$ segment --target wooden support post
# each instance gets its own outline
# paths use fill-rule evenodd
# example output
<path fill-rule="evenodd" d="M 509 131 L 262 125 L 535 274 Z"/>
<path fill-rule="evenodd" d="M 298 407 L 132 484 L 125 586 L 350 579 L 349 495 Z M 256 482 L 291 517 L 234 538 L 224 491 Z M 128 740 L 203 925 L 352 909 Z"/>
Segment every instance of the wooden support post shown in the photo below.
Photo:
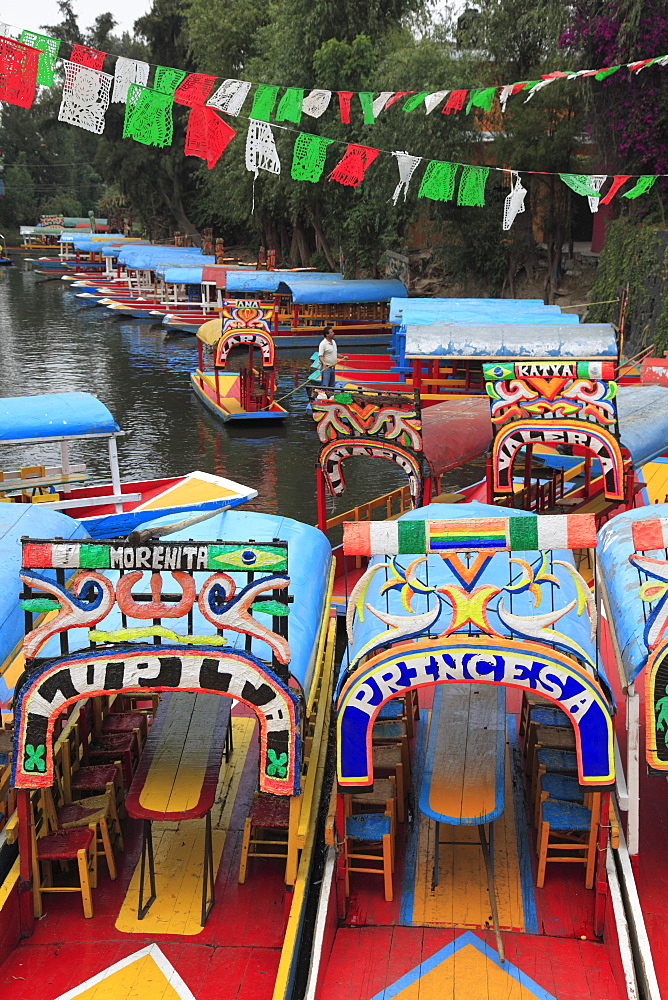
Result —
<path fill-rule="evenodd" d="M 302 796 L 290 796 L 289 820 L 287 854 L 285 877 L 285 884 L 290 887 L 294 886 L 296 880 L 299 854 L 298 849 L 298 831 L 301 808 Z"/>
<path fill-rule="evenodd" d="M 525 450 L 524 473 L 524 481 L 523 486 L 525 490 L 529 489 L 531 482 L 532 459 L 533 455 L 533 444 L 527 444 Z"/>
<path fill-rule="evenodd" d="M 279 296 L 276 294 L 274 297 L 274 304 L 273 327 L 273 331 L 275 338 L 279 333 Z"/>
<path fill-rule="evenodd" d="M 197 338 L 198 356 L 198 366 L 201 373 L 203 370 L 203 352 L 202 341 Z"/>
<path fill-rule="evenodd" d="M 321 531 L 326 532 L 327 521 L 326 498 L 324 475 L 320 467 L 316 467 L 316 488 L 317 510 L 317 525 Z"/>
<path fill-rule="evenodd" d="M 491 452 L 486 455 L 486 501 L 489 505 L 494 503 L 493 483 L 493 472 L 492 457 Z"/>
<path fill-rule="evenodd" d="M 605 914 L 608 890 L 606 866 L 606 858 L 609 830 L 610 798 L 610 792 L 602 792 L 601 796 L 595 879 L 595 904 L 594 933 L 602 939 L 604 931 Z"/>
<path fill-rule="evenodd" d="M 587 453 L 584 458 L 584 496 L 589 498 L 591 485 L 591 458 Z"/>
<path fill-rule="evenodd" d="M 637 857 L 639 849 L 639 788 L 640 766 L 639 746 L 640 742 L 640 702 L 639 695 L 634 686 L 630 685 L 627 692 L 627 709 L 626 716 L 627 738 L 627 771 L 626 775 L 628 794 L 627 846 L 632 863 L 637 863 Z"/>
<path fill-rule="evenodd" d="M 423 479 L 423 490 L 422 505 L 426 506 L 431 503 L 432 491 L 432 481 L 430 477 L 425 478 L 427 479 Z"/>
<path fill-rule="evenodd" d="M 32 834 L 31 827 L 32 819 L 30 803 L 30 790 L 22 789 L 17 792 L 18 836 L 20 866 L 19 905 L 20 933 L 22 938 L 29 937 L 33 934 L 35 920 L 32 889 Z"/>

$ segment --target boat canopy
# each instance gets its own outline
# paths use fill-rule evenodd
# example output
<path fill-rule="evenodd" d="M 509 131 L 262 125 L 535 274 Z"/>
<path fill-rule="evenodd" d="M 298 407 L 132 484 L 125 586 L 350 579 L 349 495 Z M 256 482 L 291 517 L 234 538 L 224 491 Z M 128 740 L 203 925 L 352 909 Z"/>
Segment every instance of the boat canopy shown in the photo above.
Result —
<path fill-rule="evenodd" d="M 81 522 L 60 512 L 45 508 L 37 504 L 3 503 L 0 508 L 0 665 L 4 664 L 23 637 L 25 616 L 19 604 L 19 574 L 21 567 L 21 537 L 28 536 L 40 538 L 59 537 L 66 539 L 87 537 L 87 532 Z M 0 703 L 5 703 L 10 696 L 17 677 L 0 672 Z M 55 579 L 55 570 L 46 570 L 48 579 Z"/>
<path fill-rule="evenodd" d="M 289 673 L 298 681 L 307 700 L 316 662 L 319 632 L 326 603 L 332 557 L 331 548 L 325 536 L 315 527 L 282 516 L 236 510 L 229 510 L 166 536 L 165 544 L 180 542 L 250 543 L 268 545 L 277 540 L 287 542 L 289 583 L 286 589 L 293 601 L 289 608 L 287 637 L 290 649 Z M 246 644 L 248 637 L 243 633 L 225 630 L 225 652 L 243 651 L 266 663 L 272 663 L 272 648 L 263 640 L 254 634 L 249 648 Z M 187 630 L 198 636 L 216 636 L 216 627 L 202 614 L 196 602 L 192 608 L 193 619 Z M 124 627 L 120 609 L 117 604 L 104 620 L 104 630 L 111 632 Z M 70 650 L 88 647 L 87 629 L 79 629 L 69 633 Z M 183 512 L 175 512 L 142 525 L 142 529 L 167 525 L 183 520 Z M 55 634 L 40 651 L 40 656 L 59 656 L 59 638 Z M 230 571 L 238 592 L 248 584 L 247 570 L 240 561 L 240 574 Z M 265 628 L 272 629 L 272 609 L 255 609 L 253 613 Z M 147 574 L 132 587 L 135 594 L 151 594 L 151 575 Z M 262 575 L 271 576 L 276 572 L 268 565 L 256 568 L 254 583 Z M 203 584 L 211 571 L 201 571 L 198 584 Z M 164 619 L 163 624 L 174 626 L 172 619 Z M 271 599 L 271 591 L 268 597 L 259 596 L 259 602 Z M 115 572 L 107 571 L 113 579 Z"/>
<path fill-rule="evenodd" d="M 635 386 L 622 386 L 618 388 L 616 397 L 618 414 L 619 433 L 621 442 L 631 455 L 633 467 L 638 469 L 648 462 L 668 451 L 668 387 L 654 384 Z"/>
<path fill-rule="evenodd" d="M 310 271 L 297 272 L 288 270 L 256 271 L 238 270 L 240 271 L 230 271 L 227 277 L 226 289 L 229 294 L 239 296 L 247 293 L 266 292 L 274 292 L 278 291 L 280 283 L 293 279 L 312 282 L 329 281 L 341 281 L 343 276 L 337 273 Z"/>
<path fill-rule="evenodd" d="M 108 242 L 103 245 L 101 251 L 102 256 L 115 258 L 124 247 L 131 246 L 150 246 L 149 241 L 137 238 L 133 239 L 130 238 L 117 240 L 115 236 L 108 239 Z"/>
<path fill-rule="evenodd" d="M 579 322 L 579 317 L 573 313 L 563 313 L 558 305 L 545 305 L 542 299 L 446 298 L 411 298 L 408 302 L 401 298 L 390 303 L 390 321 L 395 326 L 417 325 L 428 325 L 453 321 L 465 323 L 490 323 L 503 321 L 509 323 L 533 323 L 535 315 L 549 317 L 559 316 L 559 320 L 549 319 L 541 322 Z"/>
<path fill-rule="evenodd" d="M 164 280 L 168 284 L 177 284 L 200 285 L 202 280 L 202 268 L 185 265 L 160 265 L 156 270 L 156 274 Z"/>
<path fill-rule="evenodd" d="M 531 618 L 543 613 L 543 607 L 536 611 L 535 589 L 543 585 L 549 597 L 549 611 L 573 606 L 555 625 L 553 646 L 587 664 L 591 673 L 596 662 L 596 647 L 588 613 L 576 614 L 582 595 L 571 570 L 576 570 L 571 550 L 554 550 L 544 566 L 542 553 L 535 551 L 496 551 L 483 566 L 476 569 L 475 587 L 500 594 L 486 605 L 486 619 L 495 634 L 522 642 L 521 633 L 531 633 Z M 374 642 L 388 643 L 388 616 L 396 616 L 403 623 L 415 618 L 417 631 L 406 629 L 402 636 L 407 639 L 418 634 L 437 636 L 444 632 L 454 613 L 456 597 L 462 586 L 457 567 L 439 554 L 428 555 L 417 565 L 409 566 L 419 553 L 393 557 L 372 556 L 369 566 L 378 565 L 380 569 L 371 577 L 364 595 L 364 615 L 356 615 L 349 652 L 349 664 L 344 660 L 344 670 L 354 669 L 356 660 L 371 653 Z M 534 513 L 475 502 L 459 505 L 430 504 L 403 514 L 398 521 L 442 521 L 525 517 L 537 518 Z M 470 622 L 463 617 L 458 631 L 468 638 L 470 634 Z M 410 614 L 407 618 L 407 596 L 410 590 Z M 418 618 L 433 612 L 429 622 Z M 414 586 L 406 586 L 406 576 Z M 371 613 L 376 608 L 381 614 Z"/>
<path fill-rule="evenodd" d="M 623 669 L 628 684 L 632 683 L 645 667 L 649 653 L 645 638 L 645 631 L 648 613 L 648 603 L 640 598 L 638 591 L 644 579 L 629 560 L 636 550 L 633 538 L 633 525 L 642 521 L 668 517 L 668 504 L 656 504 L 620 513 L 607 522 L 598 533 L 597 559 L 600 579 L 607 599 L 608 620 L 614 631 Z M 665 549 L 643 551 L 641 555 L 665 560 Z"/>
<path fill-rule="evenodd" d="M 65 392 L 0 398 L 0 444 L 90 436 L 107 437 L 121 433 L 111 413 L 98 398 L 88 392 Z"/>
<path fill-rule="evenodd" d="M 485 323 L 440 323 L 432 325 L 408 325 L 405 330 L 406 339 L 405 354 L 407 358 L 435 357 L 488 358 L 533 358 L 537 359 L 570 358 L 594 359 L 603 358 L 617 358 L 617 347 L 614 327 L 609 324 L 540 323 L 516 324 L 504 320 Z"/>
<path fill-rule="evenodd" d="M 339 304 L 388 301 L 408 294 L 403 284 L 396 279 L 364 280 L 329 280 L 333 275 L 317 282 L 304 280 L 301 275 L 293 276 L 288 279 L 283 279 L 278 289 L 279 293 L 289 291 L 295 304 Z"/>
<path fill-rule="evenodd" d="M 434 477 L 485 454 L 488 449 L 493 437 L 488 396 L 473 396 L 453 399 L 424 408 L 421 415 L 422 425 L 423 452 Z"/>

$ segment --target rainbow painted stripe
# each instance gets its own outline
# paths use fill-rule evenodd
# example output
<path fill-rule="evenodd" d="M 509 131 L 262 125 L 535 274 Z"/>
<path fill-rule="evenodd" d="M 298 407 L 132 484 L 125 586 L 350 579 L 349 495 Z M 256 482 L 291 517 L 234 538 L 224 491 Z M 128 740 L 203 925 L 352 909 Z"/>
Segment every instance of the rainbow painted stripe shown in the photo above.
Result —
<path fill-rule="evenodd" d="M 531 516 L 423 521 L 344 522 L 343 546 L 345 554 L 358 556 L 420 554 L 483 550 L 495 552 L 588 548 L 596 547 L 596 528 L 594 514 L 572 514 L 566 515 Z"/>

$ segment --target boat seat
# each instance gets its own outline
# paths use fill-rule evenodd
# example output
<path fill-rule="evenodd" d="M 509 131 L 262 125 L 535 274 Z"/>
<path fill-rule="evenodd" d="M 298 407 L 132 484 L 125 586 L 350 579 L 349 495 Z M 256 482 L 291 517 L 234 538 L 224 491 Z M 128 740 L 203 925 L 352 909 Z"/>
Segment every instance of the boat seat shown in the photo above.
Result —
<path fill-rule="evenodd" d="M 393 901 L 393 826 L 390 816 L 373 813 L 346 816 L 345 821 L 344 844 L 345 895 L 350 896 L 350 873 L 364 873 L 383 876 L 385 900 L 389 902 Z"/>
<path fill-rule="evenodd" d="M 591 808 L 572 802 L 550 798 L 541 803 L 537 845 L 538 863 L 536 884 L 539 889 L 544 886 L 546 863 L 579 863 L 585 865 L 585 887 L 589 889 L 593 888 L 600 808 L 600 793 L 591 793 Z"/>
<path fill-rule="evenodd" d="M 585 791 L 579 784 L 577 777 L 570 775 L 546 772 L 538 777 L 538 793 L 536 798 L 535 823 L 537 828 L 540 817 L 540 804 L 549 798 L 553 798 L 583 804 L 585 800 Z"/>
<path fill-rule="evenodd" d="M 266 793 L 256 792 L 253 797 L 250 812 L 245 821 L 238 878 L 240 884 L 245 883 L 249 857 L 256 857 L 288 859 L 288 838 L 290 814 L 290 799 L 285 796 L 277 796 Z"/>
<path fill-rule="evenodd" d="M 57 829 L 53 832 L 49 832 L 48 806 L 50 797 L 50 789 L 48 796 L 41 794 L 31 801 L 31 814 L 30 833 L 32 845 L 32 886 L 34 913 L 37 920 L 43 916 L 43 892 L 81 892 L 83 911 L 86 918 L 93 918 L 92 888 L 96 879 L 97 862 L 96 851 L 96 836 L 90 827 L 74 829 Z M 79 885 L 53 885 L 52 861 L 63 863 L 76 860 L 79 879 Z M 52 798 L 50 804 L 53 808 Z"/>
<path fill-rule="evenodd" d="M 372 747 L 372 753 L 374 778 L 391 778 L 395 781 L 397 818 L 399 823 L 404 823 L 406 818 L 406 805 L 410 783 L 410 775 L 406 775 L 404 768 L 403 756 L 400 744 L 389 744 Z"/>

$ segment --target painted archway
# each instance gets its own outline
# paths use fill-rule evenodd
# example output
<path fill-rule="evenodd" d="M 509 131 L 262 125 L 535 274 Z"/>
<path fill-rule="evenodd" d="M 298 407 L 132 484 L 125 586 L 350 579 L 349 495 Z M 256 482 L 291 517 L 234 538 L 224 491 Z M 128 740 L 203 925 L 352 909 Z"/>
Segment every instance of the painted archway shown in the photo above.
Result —
<path fill-rule="evenodd" d="M 495 438 L 493 446 L 493 475 L 495 492 L 508 493 L 513 491 L 512 469 L 514 460 L 519 450 L 527 444 L 544 444 L 548 445 L 563 444 L 581 447 L 600 461 L 603 474 L 604 492 L 607 499 L 624 499 L 623 459 L 619 442 L 609 430 L 592 422 L 581 420 L 542 420 L 515 421 L 500 431 Z"/>
<path fill-rule="evenodd" d="M 375 656 L 351 675 L 340 695 L 337 710 L 337 779 L 342 788 L 367 786 L 373 783 L 371 736 L 374 721 L 382 705 L 403 691 L 436 684 L 453 683 L 497 684 L 532 691 L 553 702 L 568 715 L 574 728 L 579 779 L 581 784 L 596 787 L 614 782 L 613 729 L 609 706 L 599 683 L 567 656 L 540 643 L 482 636 L 466 637 L 456 634 L 446 639 L 430 639 L 401 643 Z"/>
<path fill-rule="evenodd" d="M 221 367 L 225 365 L 230 351 L 233 347 L 244 346 L 258 347 L 261 351 L 263 367 L 273 367 L 275 359 L 275 349 L 274 342 L 270 334 L 260 329 L 250 327 L 248 328 L 232 328 L 223 333 L 217 345 L 215 361 L 215 365 Z"/>
<path fill-rule="evenodd" d="M 342 495 L 346 489 L 342 466 L 346 459 L 354 457 L 381 458 L 395 462 L 408 476 L 412 500 L 416 506 L 420 504 L 422 488 L 422 472 L 418 455 L 399 446 L 380 440 L 376 443 L 369 439 L 352 439 L 334 441 L 324 446 L 321 450 L 318 461 L 326 482 L 330 495 Z"/>
<path fill-rule="evenodd" d="M 113 694 L 172 691 L 214 693 L 241 701 L 254 710 L 260 724 L 260 790 L 279 795 L 295 795 L 300 793 L 300 696 L 261 661 L 249 653 L 234 650 L 224 651 L 203 645 L 180 646 L 137 644 L 112 644 L 47 661 L 27 677 L 16 697 L 12 783 L 17 790 L 47 787 L 53 783 L 53 729 L 56 717 L 66 707 L 84 698 Z"/>

